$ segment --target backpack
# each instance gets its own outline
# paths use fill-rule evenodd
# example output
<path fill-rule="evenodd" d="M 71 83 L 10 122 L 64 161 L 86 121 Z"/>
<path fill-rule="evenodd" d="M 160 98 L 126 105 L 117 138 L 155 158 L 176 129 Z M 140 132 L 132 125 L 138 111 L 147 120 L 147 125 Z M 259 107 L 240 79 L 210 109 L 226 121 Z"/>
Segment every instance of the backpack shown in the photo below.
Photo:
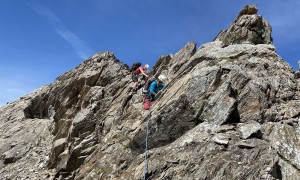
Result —
<path fill-rule="evenodd" d="M 143 101 L 143 106 L 144 110 L 149 110 L 152 105 L 154 105 L 155 101 L 151 101 L 151 99 L 146 97 L 145 97 Z"/>
<path fill-rule="evenodd" d="M 141 66 L 141 62 L 137 62 L 133 63 L 133 64 L 130 69 L 130 72 L 134 72 L 135 70 Z"/>

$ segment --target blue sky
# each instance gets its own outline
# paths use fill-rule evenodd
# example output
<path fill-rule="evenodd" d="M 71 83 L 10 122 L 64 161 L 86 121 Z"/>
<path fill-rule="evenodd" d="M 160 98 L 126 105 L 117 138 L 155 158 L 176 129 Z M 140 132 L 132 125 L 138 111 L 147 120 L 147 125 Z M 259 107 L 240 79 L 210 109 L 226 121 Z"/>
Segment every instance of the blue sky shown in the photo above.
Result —
<path fill-rule="evenodd" d="M 1 25 L 0 32 L 0 77 L 1 81 L 0 88 L 0 106 L 32 91 L 37 88 L 50 83 L 61 74 L 77 66 L 85 59 L 97 52 L 113 51 L 118 59 L 125 63 L 130 64 L 136 60 L 153 65 L 160 55 L 175 53 L 189 41 L 195 41 L 199 46 L 204 43 L 212 41 L 221 29 L 226 29 L 237 15 L 244 5 L 251 4 L 258 4 L 260 14 L 271 23 L 273 30 L 273 37 L 275 46 L 279 55 L 291 65 L 294 69 L 298 70 L 297 62 L 300 58 L 300 19 L 300 0 L 274 0 L 270 1 L 230 0 L 136 0 L 55 0 L 48 1 L 42 0 L 15 1 L 0 1 L 0 21 Z"/>

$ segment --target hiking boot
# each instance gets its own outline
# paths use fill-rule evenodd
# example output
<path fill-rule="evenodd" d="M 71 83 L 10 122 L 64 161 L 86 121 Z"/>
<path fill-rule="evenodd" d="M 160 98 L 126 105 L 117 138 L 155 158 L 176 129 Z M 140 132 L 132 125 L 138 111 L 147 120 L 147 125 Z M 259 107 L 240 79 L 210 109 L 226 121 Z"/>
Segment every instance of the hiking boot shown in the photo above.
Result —
<path fill-rule="evenodd" d="M 137 89 L 132 89 L 132 94 L 136 94 L 137 93 Z"/>

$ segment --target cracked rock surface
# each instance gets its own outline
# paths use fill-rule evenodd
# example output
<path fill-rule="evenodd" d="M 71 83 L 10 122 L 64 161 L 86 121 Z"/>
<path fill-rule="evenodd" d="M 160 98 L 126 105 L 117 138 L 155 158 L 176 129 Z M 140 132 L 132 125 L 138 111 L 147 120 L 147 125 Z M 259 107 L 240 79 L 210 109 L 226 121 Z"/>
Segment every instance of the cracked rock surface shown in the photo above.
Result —
<path fill-rule="evenodd" d="M 198 49 L 195 42 L 188 42 L 178 53 L 162 56 L 157 61 L 152 70 L 152 75 L 163 74 L 167 76 L 167 85 L 157 96 L 157 100 L 150 111 L 143 111 L 142 104 L 141 89 L 135 94 L 127 93 L 131 82 L 129 68 L 117 59 L 112 52 L 97 53 L 72 70 L 63 74 L 51 84 L 43 87 L 7 105 L 0 108 L 0 176 L 8 179 L 142 179 L 144 175 L 144 159 L 145 139 L 148 125 L 148 161 L 147 179 L 293 179 L 300 179 L 300 130 L 299 126 L 300 108 L 300 81 L 295 75 L 295 71 L 276 53 L 271 36 L 271 25 L 257 14 L 257 6 L 246 6 L 226 31 L 220 33 L 214 41 L 201 45 Z"/>

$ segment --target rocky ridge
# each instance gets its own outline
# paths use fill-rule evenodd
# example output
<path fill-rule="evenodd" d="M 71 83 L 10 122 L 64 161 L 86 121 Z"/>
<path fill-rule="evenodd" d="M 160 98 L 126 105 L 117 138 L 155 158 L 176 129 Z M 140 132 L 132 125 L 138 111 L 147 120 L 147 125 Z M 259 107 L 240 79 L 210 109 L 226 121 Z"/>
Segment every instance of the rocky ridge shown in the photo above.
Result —
<path fill-rule="evenodd" d="M 60 76 L 51 84 L 43 87 L 0 109 L 0 147 L 1 165 L 0 176 L 10 179 L 143 179 L 145 137 L 147 123 L 149 123 L 148 156 L 148 169 L 147 178 L 152 179 L 299 179 L 300 162 L 299 119 L 300 114 L 299 81 L 291 67 L 276 53 L 271 36 L 271 27 L 267 21 L 258 15 L 256 6 L 246 6 L 228 28 L 217 35 L 214 41 L 201 45 L 197 50 L 196 43 L 190 41 L 177 53 L 160 57 L 152 70 L 152 74 L 165 74 L 168 78 L 167 86 L 158 96 L 157 100 L 150 113 L 142 110 L 141 93 L 128 94 L 130 75 L 128 67 L 119 61 L 111 52 L 97 53 L 74 69 Z"/>

